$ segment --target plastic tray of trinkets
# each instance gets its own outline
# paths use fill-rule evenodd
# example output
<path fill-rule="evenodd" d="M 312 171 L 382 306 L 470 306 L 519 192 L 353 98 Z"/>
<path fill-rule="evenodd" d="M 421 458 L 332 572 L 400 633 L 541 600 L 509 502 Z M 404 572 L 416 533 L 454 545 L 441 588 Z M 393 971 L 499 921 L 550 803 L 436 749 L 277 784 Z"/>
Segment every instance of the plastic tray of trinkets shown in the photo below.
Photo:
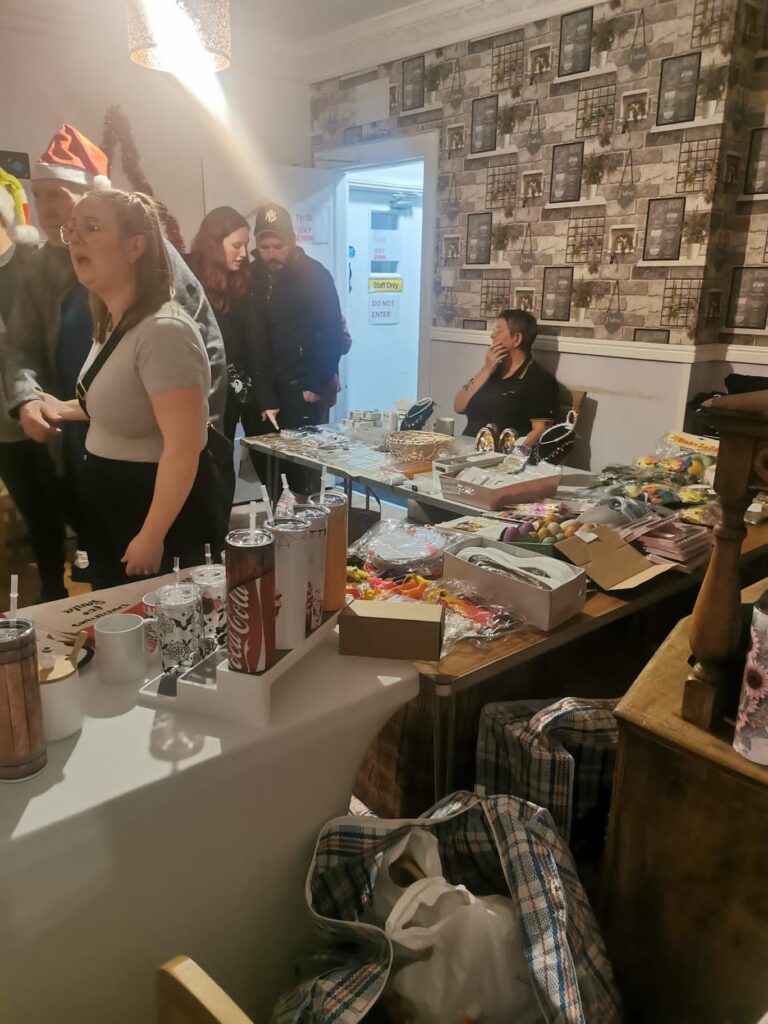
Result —
<path fill-rule="evenodd" d="M 326 614 L 321 625 L 311 633 L 299 647 L 289 651 L 277 651 L 275 663 L 267 670 L 254 674 L 239 672 L 230 669 L 225 646 L 219 647 L 195 665 L 181 673 L 163 672 L 151 679 L 139 690 L 138 701 L 145 706 L 211 715 L 243 721 L 258 729 L 265 729 L 270 723 L 270 709 L 271 689 L 274 683 L 310 652 L 335 629 L 340 611 Z"/>

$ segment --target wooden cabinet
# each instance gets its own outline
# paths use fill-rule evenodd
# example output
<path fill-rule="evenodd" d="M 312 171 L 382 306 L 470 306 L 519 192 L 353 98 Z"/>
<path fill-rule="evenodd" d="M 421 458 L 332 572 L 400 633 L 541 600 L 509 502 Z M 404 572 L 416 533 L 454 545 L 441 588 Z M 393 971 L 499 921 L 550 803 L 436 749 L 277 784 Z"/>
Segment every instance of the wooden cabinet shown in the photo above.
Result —
<path fill-rule="evenodd" d="M 681 708 L 690 651 L 690 618 L 680 622 L 617 707 L 620 735 L 606 855 L 603 915 L 608 948 L 625 1002 L 627 1021 L 660 1024 L 756 1024 L 768 1009 L 768 770 L 744 759 L 731 748 L 731 734 L 714 735 L 682 719 Z M 743 593 L 745 600 L 754 601 L 768 585 L 767 581 Z"/>

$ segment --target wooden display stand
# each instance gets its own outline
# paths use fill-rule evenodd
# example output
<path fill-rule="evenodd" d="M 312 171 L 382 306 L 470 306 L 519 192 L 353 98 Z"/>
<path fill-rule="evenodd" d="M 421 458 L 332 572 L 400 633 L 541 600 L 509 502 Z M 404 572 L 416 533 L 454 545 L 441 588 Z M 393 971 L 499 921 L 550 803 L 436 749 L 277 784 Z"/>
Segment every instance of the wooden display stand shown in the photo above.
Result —
<path fill-rule="evenodd" d="M 729 664 L 737 650 L 740 632 L 740 587 L 739 562 L 742 543 L 746 535 L 744 516 L 754 492 L 768 487 L 768 391 L 711 399 L 703 404 L 721 437 L 714 487 L 722 504 L 722 523 L 715 528 L 713 554 L 696 603 L 690 626 L 690 646 L 696 661 L 683 690 L 682 715 L 685 720 L 709 731 L 719 729 L 724 714 L 734 718 L 738 690 L 728 683 Z"/>
<path fill-rule="evenodd" d="M 721 738 L 682 719 L 680 713 L 690 644 L 694 643 L 694 620 L 681 621 L 616 708 L 620 732 L 610 817 L 603 889 L 605 937 L 630 1024 L 688 1024 L 755 1024 L 768 1007 L 768 971 L 764 960 L 768 949 L 768 887 L 766 883 L 765 850 L 768 816 L 768 770 L 741 757 L 731 746 L 732 730 Z M 754 602 L 768 585 L 767 580 L 744 591 L 744 600 Z"/>

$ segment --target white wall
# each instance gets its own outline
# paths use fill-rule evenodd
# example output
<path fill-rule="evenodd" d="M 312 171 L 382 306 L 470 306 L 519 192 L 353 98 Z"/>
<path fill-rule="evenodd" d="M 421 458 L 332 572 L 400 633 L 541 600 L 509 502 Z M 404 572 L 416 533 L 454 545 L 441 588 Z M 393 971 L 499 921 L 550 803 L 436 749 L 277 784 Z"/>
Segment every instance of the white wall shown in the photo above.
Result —
<path fill-rule="evenodd" d="M 180 222 L 188 243 L 203 214 L 201 176 L 201 158 L 231 159 L 193 101 L 170 76 L 136 67 L 128 58 L 124 0 L 1 0 L 0 5 L 0 94 L 3 98 L 0 120 L 0 149 L 25 151 L 36 160 L 59 125 L 67 120 L 97 143 L 101 142 L 103 118 L 108 105 L 119 102 L 130 120 L 146 177 Z M 268 55 L 260 52 L 258 26 L 247 4 L 233 4 L 233 65 L 219 77 L 233 112 L 243 122 L 245 141 L 269 164 L 308 164 L 310 160 L 309 87 L 268 66 Z M 120 186 L 128 183 L 116 167 L 112 179 Z"/>

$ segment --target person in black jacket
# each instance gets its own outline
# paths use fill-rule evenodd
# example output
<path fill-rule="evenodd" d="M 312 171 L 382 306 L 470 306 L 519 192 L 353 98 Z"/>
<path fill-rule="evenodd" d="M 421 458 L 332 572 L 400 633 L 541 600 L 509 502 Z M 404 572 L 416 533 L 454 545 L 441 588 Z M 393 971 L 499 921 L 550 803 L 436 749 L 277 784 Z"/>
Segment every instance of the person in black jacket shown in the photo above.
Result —
<path fill-rule="evenodd" d="M 226 354 L 228 386 L 223 431 L 230 440 L 234 441 L 238 422 L 242 421 L 246 436 L 264 432 L 253 384 L 256 354 L 251 321 L 252 305 L 249 298 L 250 282 L 250 269 L 247 249 L 250 232 L 248 221 L 231 206 L 216 207 L 206 214 L 192 243 L 187 262 L 203 288 L 214 312 L 222 337 Z"/>
<path fill-rule="evenodd" d="M 297 246 L 290 213 L 274 203 L 264 203 L 257 211 L 254 229 L 256 245 L 252 267 L 254 314 L 262 326 L 257 374 L 257 387 L 263 419 L 279 429 L 297 429 L 318 424 L 323 416 L 322 397 L 332 383 L 345 347 L 344 331 L 339 300 L 332 277 L 326 269 Z M 292 489 L 305 494 L 310 482 L 306 472 L 292 466 L 287 474 Z"/>

